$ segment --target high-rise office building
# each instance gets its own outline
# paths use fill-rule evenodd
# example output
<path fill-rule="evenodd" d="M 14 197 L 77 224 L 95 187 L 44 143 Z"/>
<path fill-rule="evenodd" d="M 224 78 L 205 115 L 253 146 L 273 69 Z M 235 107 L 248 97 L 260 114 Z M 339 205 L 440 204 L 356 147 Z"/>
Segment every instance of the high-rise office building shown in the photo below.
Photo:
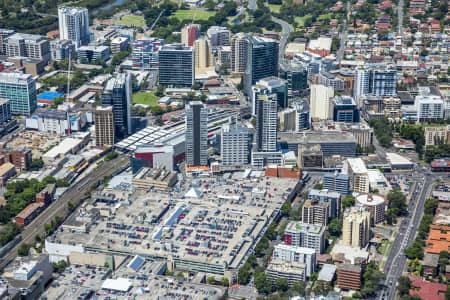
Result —
<path fill-rule="evenodd" d="M 3 42 L 3 47 L 5 55 L 9 57 L 24 57 L 43 60 L 47 63 L 50 58 L 50 43 L 43 36 L 30 34 L 20 33 L 16 33 L 6 38 Z"/>
<path fill-rule="evenodd" d="M 230 45 L 230 31 L 229 29 L 225 27 L 215 26 L 211 26 L 207 31 L 207 36 L 211 43 L 212 47 L 226 46 Z"/>
<path fill-rule="evenodd" d="M 200 25 L 196 24 L 188 24 L 183 27 L 181 31 L 181 42 L 184 46 L 191 47 L 193 46 L 195 40 L 200 37 Z"/>
<path fill-rule="evenodd" d="M 247 36 L 247 52 L 246 65 L 244 73 L 244 90 L 250 97 L 252 85 L 255 85 L 258 80 L 272 76 L 277 76 L 278 74 L 279 42 L 273 39 L 256 36 Z"/>
<path fill-rule="evenodd" d="M 287 81 L 288 87 L 288 93 L 289 97 L 297 96 L 304 90 L 308 89 L 308 71 L 306 67 L 302 64 L 291 61 L 285 61 L 281 63 L 280 62 L 279 77 Z"/>
<path fill-rule="evenodd" d="M 277 99 L 275 94 L 268 95 L 258 95 L 256 101 L 256 123 L 255 146 L 255 151 L 262 152 L 271 152 L 276 151 L 277 135 Z"/>
<path fill-rule="evenodd" d="M 342 122 L 351 123 L 356 122 L 356 123 L 360 121 L 360 111 L 353 98 L 348 96 L 336 96 L 334 99 L 333 120 L 337 122 Z"/>
<path fill-rule="evenodd" d="M 97 106 L 94 113 L 95 133 L 95 138 L 97 147 L 98 146 L 110 145 L 110 146 L 114 145 L 115 139 L 115 130 L 114 121 L 113 106 L 109 105 L 110 106 L 105 106 Z"/>
<path fill-rule="evenodd" d="M 208 133 L 207 124 L 207 110 L 204 104 L 199 101 L 194 101 L 186 104 L 186 117 L 185 121 L 186 125 L 186 139 L 185 143 L 186 147 L 186 162 L 187 166 L 206 166 L 208 162 L 207 149 L 208 145 L 208 141 L 207 137 Z"/>
<path fill-rule="evenodd" d="M 396 94 L 396 70 L 388 70 L 378 69 L 372 68 L 374 69 L 368 69 L 360 70 L 362 69 L 356 71 L 354 89 L 354 97 L 356 102 L 360 105 L 361 96 L 372 94 L 376 96 L 392 96 Z"/>
<path fill-rule="evenodd" d="M 180 44 L 172 44 L 170 45 L 163 46 L 159 52 L 159 83 L 163 85 L 176 86 L 192 86 L 194 82 L 195 76 L 194 53 L 192 47 L 187 47 Z"/>
<path fill-rule="evenodd" d="M 16 72 L 12 73 L 8 73 L 0 72 L 0 98 L 9 100 L 12 115 L 21 115 L 28 116 L 35 110 L 37 105 L 36 92 L 36 82 L 34 78 L 29 74 L 25 74 Z"/>
<path fill-rule="evenodd" d="M 248 46 L 247 35 L 243 33 L 238 33 L 232 37 L 231 42 L 231 69 L 233 73 L 244 73 L 247 61 L 247 52 Z"/>
<path fill-rule="evenodd" d="M 331 192 L 337 192 L 341 194 L 341 195 L 345 195 L 349 194 L 350 189 L 349 176 L 348 174 L 344 174 L 336 172 L 334 173 L 326 173 L 323 178 L 323 188 L 326 189 Z"/>
<path fill-rule="evenodd" d="M 252 88 L 252 92 L 251 96 L 252 100 L 252 112 L 254 116 L 256 113 L 256 107 L 255 102 L 258 94 L 276 94 L 277 98 L 278 106 L 285 109 L 288 105 L 288 97 L 287 82 L 284 80 L 274 76 L 270 76 L 265 78 L 260 79 Z"/>
<path fill-rule="evenodd" d="M 247 126 L 240 124 L 236 124 L 233 119 L 229 124 L 222 125 L 221 132 L 221 151 L 222 165 L 227 166 L 240 166 L 248 164 L 249 158 L 249 132 Z"/>
<path fill-rule="evenodd" d="M 323 85 L 312 85 L 311 88 L 310 102 L 311 106 L 311 118 L 318 120 L 323 120 L 332 119 L 333 113 L 333 103 L 332 98 L 334 95 L 334 91 L 332 87 L 327 87 Z"/>
<path fill-rule="evenodd" d="M 132 133 L 131 122 L 131 101 L 132 103 L 131 94 L 132 90 L 131 81 L 131 73 L 121 73 L 107 82 L 105 89 L 102 94 L 102 105 L 109 105 L 113 107 L 115 133 L 116 139 L 122 139 Z"/>
<path fill-rule="evenodd" d="M 89 28 L 89 24 L 88 9 L 84 8 L 62 6 L 58 8 L 58 18 L 60 37 L 61 40 L 70 40 L 74 43 L 77 48 L 80 46 L 88 43 L 90 38 Z"/>
<path fill-rule="evenodd" d="M 212 53 L 212 49 L 210 41 L 204 38 L 198 39 L 194 42 L 194 53 L 195 71 L 195 75 L 198 76 L 201 74 L 205 74 L 212 71 L 213 72 L 215 68 L 214 61 L 214 57 Z"/>
<path fill-rule="evenodd" d="M 366 246 L 370 239 L 370 212 L 366 211 L 364 207 L 352 207 L 351 209 L 347 209 L 344 213 L 343 222 L 342 233 L 343 231 L 342 240 L 344 245 L 358 247 L 362 248 Z"/>
<path fill-rule="evenodd" d="M 9 121 L 11 118 L 11 108 L 9 100 L 0 98 L 0 124 Z"/>

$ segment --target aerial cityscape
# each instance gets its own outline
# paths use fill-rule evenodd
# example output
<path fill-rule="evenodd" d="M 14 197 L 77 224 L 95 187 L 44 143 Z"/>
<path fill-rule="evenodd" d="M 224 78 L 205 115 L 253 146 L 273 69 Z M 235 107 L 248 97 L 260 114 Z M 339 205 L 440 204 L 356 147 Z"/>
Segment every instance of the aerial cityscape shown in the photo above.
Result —
<path fill-rule="evenodd" d="M 448 0 L 84 0 L 13 1 L 0 1 L 0 299 L 23 300 L 141 300 L 145 299 L 224 300 L 334 300 L 357 299 L 396 300 L 450 300 L 450 28 Z"/>

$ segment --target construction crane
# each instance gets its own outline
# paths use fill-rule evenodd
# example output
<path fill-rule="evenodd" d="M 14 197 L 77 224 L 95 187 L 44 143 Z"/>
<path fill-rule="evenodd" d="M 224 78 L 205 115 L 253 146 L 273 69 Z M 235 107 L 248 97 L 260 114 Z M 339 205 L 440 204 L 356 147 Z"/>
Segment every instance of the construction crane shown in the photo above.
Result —
<path fill-rule="evenodd" d="M 154 22 L 151 26 L 149 30 L 151 30 L 149 31 L 153 30 L 154 26 L 155 26 L 159 19 L 162 15 L 164 13 L 165 9 L 163 10 L 162 10 Z"/>
<path fill-rule="evenodd" d="M 67 119 L 68 131 L 67 129 L 68 135 L 71 135 L 71 131 L 70 112 L 70 102 L 69 98 L 70 92 L 70 81 L 71 63 L 71 59 L 72 49 L 69 49 L 69 56 L 68 67 L 67 80 L 67 84 L 66 99 L 67 111 L 66 115 Z"/>

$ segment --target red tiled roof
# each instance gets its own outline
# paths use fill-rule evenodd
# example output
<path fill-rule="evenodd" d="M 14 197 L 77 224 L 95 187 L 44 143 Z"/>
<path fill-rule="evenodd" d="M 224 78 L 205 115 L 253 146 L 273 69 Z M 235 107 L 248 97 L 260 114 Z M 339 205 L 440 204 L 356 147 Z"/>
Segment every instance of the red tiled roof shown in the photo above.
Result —
<path fill-rule="evenodd" d="M 410 277 L 413 281 L 412 283 L 413 289 L 410 290 L 410 295 L 418 295 L 421 299 L 428 300 L 445 300 L 445 293 L 447 289 L 447 285 L 443 284 L 427 282 L 411 276 Z"/>

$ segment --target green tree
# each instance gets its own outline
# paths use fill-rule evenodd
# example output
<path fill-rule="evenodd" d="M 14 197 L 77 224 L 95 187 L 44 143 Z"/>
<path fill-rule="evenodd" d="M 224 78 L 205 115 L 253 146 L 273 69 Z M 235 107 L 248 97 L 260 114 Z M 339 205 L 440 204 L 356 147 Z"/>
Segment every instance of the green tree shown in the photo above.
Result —
<path fill-rule="evenodd" d="M 271 290 L 271 286 L 270 288 L 269 282 L 265 273 L 266 272 L 255 273 L 254 280 L 255 286 L 259 293 L 264 294 L 268 294 Z"/>
<path fill-rule="evenodd" d="M 204 5 L 204 6 L 206 9 L 211 11 L 215 9 L 216 5 L 217 4 L 213 1 L 215 0 L 207 0 Z"/>
<path fill-rule="evenodd" d="M 157 89 L 155 93 L 155 96 L 159 97 L 163 97 L 164 95 L 165 89 L 163 85 L 158 85 Z"/>
<path fill-rule="evenodd" d="M 214 285 L 216 282 L 215 278 L 211 276 L 212 277 L 208 277 L 207 279 L 207 283 L 211 285 Z"/>
<path fill-rule="evenodd" d="M 27 256 L 29 253 L 29 251 L 31 247 L 31 245 L 26 243 L 22 243 L 19 247 L 17 251 L 17 253 L 18 255 L 24 257 L 22 256 Z"/>
<path fill-rule="evenodd" d="M 238 270 L 238 283 L 244 285 L 248 283 L 250 279 L 251 272 L 251 268 L 250 264 L 246 263 Z"/>
<path fill-rule="evenodd" d="M 321 190 L 323 188 L 323 184 L 322 183 L 319 183 L 315 184 L 313 188 L 319 190 Z"/>
<path fill-rule="evenodd" d="M 328 232 L 329 232 L 331 236 L 338 237 L 341 235 L 342 225 L 342 220 L 338 219 L 339 218 L 335 218 L 331 220 L 328 226 Z"/>
<path fill-rule="evenodd" d="M 409 278 L 405 276 L 401 276 L 400 278 L 399 276 L 398 282 L 397 289 L 400 295 L 401 296 L 405 295 L 409 295 L 409 292 L 412 286 L 412 282 Z"/>
<path fill-rule="evenodd" d="M 289 201 L 285 201 L 285 202 L 282 207 L 281 209 L 283 216 L 289 216 L 291 209 L 291 202 Z"/>
<path fill-rule="evenodd" d="M 228 278 L 224 277 L 222 277 L 221 281 L 221 285 L 227 287 L 229 286 L 229 282 Z"/>
<path fill-rule="evenodd" d="M 344 209 L 354 206 L 355 202 L 355 197 L 351 195 L 349 195 L 345 197 L 342 201 L 342 208 Z"/>
<path fill-rule="evenodd" d="M 285 278 L 279 278 L 276 280 L 276 284 L 277 290 L 285 292 L 288 290 L 289 286 L 288 280 Z"/>
<path fill-rule="evenodd" d="M 291 290 L 293 291 L 294 295 L 304 296 L 305 294 L 305 289 L 306 287 L 305 282 L 301 281 L 295 281 L 292 285 Z"/>

